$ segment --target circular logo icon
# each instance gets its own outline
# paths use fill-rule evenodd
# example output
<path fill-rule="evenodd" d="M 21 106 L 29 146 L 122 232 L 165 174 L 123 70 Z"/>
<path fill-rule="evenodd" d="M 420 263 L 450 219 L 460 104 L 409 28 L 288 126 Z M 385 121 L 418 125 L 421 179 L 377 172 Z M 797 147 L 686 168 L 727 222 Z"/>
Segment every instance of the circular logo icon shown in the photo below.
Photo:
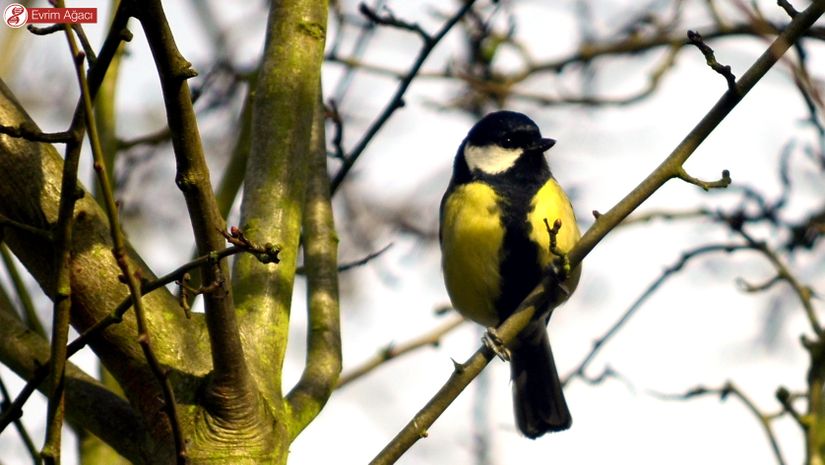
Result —
<path fill-rule="evenodd" d="M 3 15 L 4 21 L 9 27 L 18 28 L 26 24 L 28 17 L 28 13 L 25 7 L 18 3 L 12 3 L 5 8 Z"/>

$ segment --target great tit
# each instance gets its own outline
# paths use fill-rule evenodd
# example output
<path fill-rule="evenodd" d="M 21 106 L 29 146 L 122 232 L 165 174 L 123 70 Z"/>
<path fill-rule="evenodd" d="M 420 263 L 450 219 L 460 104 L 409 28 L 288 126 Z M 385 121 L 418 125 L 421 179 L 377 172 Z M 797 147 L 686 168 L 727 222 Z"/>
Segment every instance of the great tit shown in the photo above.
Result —
<path fill-rule="evenodd" d="M 487 115 L 471 128 L 455 156 L 452 178 L 441 202 L 439 235 L 445 284 L 453 306 L 464 316 L 487 327 L 495 327 L 512 314 L 525 297 L 536 287 L 556 256 L 551 250 L 548 226 L 560 221 L 555 252 L 563 254 L 570 250 L 581 236 L 569 199 L 552 175 L 543 153 L 555 144 L 555 140 L 543 137 L 534 121 L 523 114 L 510 111 L 498 111 Z M 571 426 L 572 419 L 563 395 L 546 328 L 552 308 L 563 303 L 578 284 L 580 267 L 572 269 L 558 289 L 550 290 L 549 306 L 538 310 L 534 318 L 510 346 L 511 371 L 515 417 L 519 429 L 527 437 L 536 438 L 548 432 L 565 430 Z"/>

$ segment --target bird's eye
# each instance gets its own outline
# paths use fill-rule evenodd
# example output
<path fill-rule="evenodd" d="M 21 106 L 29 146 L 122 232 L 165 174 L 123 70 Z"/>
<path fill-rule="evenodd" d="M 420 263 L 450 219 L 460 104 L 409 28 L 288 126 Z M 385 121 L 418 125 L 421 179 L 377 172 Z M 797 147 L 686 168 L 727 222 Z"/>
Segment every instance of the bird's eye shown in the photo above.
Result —
<path fill-rule="evenodd" d="M 506 147 L 514 147 L 514 141 L 512 137 L 508 137 L 503 140 L 503 146 Z"/>

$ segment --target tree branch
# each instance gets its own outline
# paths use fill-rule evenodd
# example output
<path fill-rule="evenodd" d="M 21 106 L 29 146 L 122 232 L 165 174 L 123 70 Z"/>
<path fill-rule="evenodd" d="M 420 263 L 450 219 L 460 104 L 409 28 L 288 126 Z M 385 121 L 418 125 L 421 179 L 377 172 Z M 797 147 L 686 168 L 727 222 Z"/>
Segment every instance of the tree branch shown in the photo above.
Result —
<path fill-rule="evenodd" d="M 308 154 L 314 153 L 310 143 L 315 108 L 320 98 L 319 91 L 327 15 L 327 3 L 310 0 L 298 0 L 287 4 L 273 2 L 269 14 L 263 56 L 255 82 L 251 105 L 250 147 L 245 172 L 241 208 L 241 228 L 250 239 L 260 243 L 270 243 L 280 248 L 281 264 L 264 264 L 249 256 L 239 256 L 234 265 L 235 288 L 242 330 L 246 339 L 255 342 L 255 351 L 264 355 L 248 363 L 263 395 L 273 403 L 277 416 L 289 417 L 289 413 L 281 410 L 284 406 L 281 382 L 281 369 L 286 348 L 291 302 L 307 186 Z M 280 421 L 274 437 L 285 442 L 289 439 L 288 424 Z"/>
<path fill-rule="evenodd" d="M 65 389 L 66 397 L 66 416 L 68 421 L 93 433 L 135 464 L 148 464 L 140 448 L 147 442 L 147 432 L 142 423 L 126 401 L 118 396 L 71 364 L 67 364 Z M 0 339 L 0 360 L 21 377 L 29 378 L 47 362 L 50 353 L 49 342 L 27 329 L 15 318 L 5 311 L 0 311 L 0 327 L 4 328 L 4 335 Z M 21 406 L 11 406 L 9 411 L 4 409 L 2 417 L 12 419 L 18 417 L 22 413 Z M 40 385 L 39 389 L 45 391 L 46 385 Z"/>
<path fill-rule="evenodd" d="M 342 364 L 337 260 L 338 250 L 338 239 L 334 223 L 327 167 L 324 109 L 319 93 L 313 124 L 311 153 L 312 159 L 309 165 L 308 183 L 303 216 L 303 244 L 307 283 L 308 320 L 307 351 L 305 366 L 300 380 L 285 398 L 292 416 L 289 435 L 293 440 L 322 409 L 337 384 Z"/>
<path fill-rule="evenodd" d="M 603 238 L 605 234 L 619 223 L 658 188 L 670 179 L 677 175 L 678 170 L 693 152 L 767 72 L 819 17 L 825 9 L 825 0 L 817 0 L 796 17 L 738 81 L 735 89 L 725 92 L 713 107 L 679 144 L 658 168 L 606 214 L 601 215 L 569 254 L 571 264 L 577 264 Z"/>
<path fill-rule="evenodd" d="M 51 343 L 51 355 L 49 361 L 49 384 L 46 435 L 41 454 L 45 464 L 60 464 L 61 438 L 64 410 L 64 386 L 65 366 L 67 358 L 66 346 L 68 342 L 68 335 L 72 302 L 71 265 L 71 252 L 75 204 L 79 198 L 78 194 L 81 190 L 77 176 L 82 140 L 85 113 L 91 106 L 78 105 L 68 133 L 73 137 L 67 142 L 65 160 L 63 167 L 57 223 L 54 233 L 54 250 L 53 265 L 56 276 L 52 295 L 53 309 Z M 85 79 L 82 70 L 84 55 L 78 51 L 71 28 L 64 27 L 65 33 L 79 81 Z M 63 1 L 57 1 L 57 7 L 63 7 Z"/>
<path fill-rule="evenodd" d="M 107 166 L 107 159 L 103 152 L 96 122 L 94 110 L 85 73 L 82 66 L 82 61 L 78 60 L 76 64 L 76 70 L 81 90 L 81 97 L 84 109 L 85 121 L 94 161 L 94 168 L 98 177 L 102 202 L 106 210 L 113 245 L 112 252 L 121 271 L 121 279 L 127 285 L 134 309 L 138 330 L 137 339 L 150 369 L 160 385 L 163 398 L 163 404 L 174 440 L 177 464 L 186 465 L 186 448 L 177 411 L 177 405 L 168 376 L 168 370 L 162 368 L 151 344 L 151 338 L 148 328 L 137 271 L 129 263 L 125 237 L 120 225 L 118 208 L 116 204 Z M 67 28 L 71 51 L 79 57 L 80 53 L 71 34 L 71 30 Z M 66 354 L 65 346 L 62 353 Z"/>
<path fill-rule="evenodd" d="M 134 3 L 136 17 L 140 20 L 155 61 L 162 87 L 167 119 L 177 164 L 176 182 L 186 201 L 199 255 L 204 255 L 224 249 L 225 241 L 221 233 L 225 228 L 225 222 L 219 211 L 212 187 L 187 80 L 196 75 L 190 64 L 181 56 L 159 0 Z M 243 416 L 252 411 L 255 402 L 252 385 L 242 347 L 227 266 L 223 260 L 205 266 L 202 270 L 204 283 L 217 283 L 215 290 L 204 295 L 205 314 L 210 343 L 213 371 L 211 382 L 214 386 L 208 390 L 218 403 L 238 404 L 241 408 L 232 407 L 220 410 L 226 414 Z"/>

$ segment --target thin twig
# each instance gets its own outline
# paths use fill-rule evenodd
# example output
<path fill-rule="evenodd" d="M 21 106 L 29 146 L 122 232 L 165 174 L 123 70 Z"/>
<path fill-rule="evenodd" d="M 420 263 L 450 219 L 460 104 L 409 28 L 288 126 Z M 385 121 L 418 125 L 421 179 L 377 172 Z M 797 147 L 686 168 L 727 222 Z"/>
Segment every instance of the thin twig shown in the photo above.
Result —
<path fill-rule="evenodd" d="M 2 256 L 2 260 L 14 287 L 19 301 L 23 308 L 24 321 L 27 327 L 45 339 L 46 337 L 46 332 L 38 316 L 30 294 L 13 260 L 12 255 L 4 244 L 0 244 L 0 256 Z"/>
<path fill-rule="evenodd" d="M 721 65 L 716 59 L 713 49 L 705 43 L 701 35 L 695 31 L 688 31 L 687 33 L 688 41 L 699 49 L 704 56 L 709 67 L 725 78 L 728 86 L 728 90 L 735 91 L 736 87 L 736 79 L 729 65 Z"/>
<path fill-rule="evenodd" d="M 53 297 L 53 312 L 49 371 L 50 385 L 48 391 L 48 401 L 46 435 L 41 453 L 44 461 L 47 465 L 59 464 L 61 455 L 61 440 L 65 403 L 64 395 L 65 383 L 65 369 L 67 357 L 66 347 L 70 322 L 71 301 L 71 251 L 75 204 L 79 198 L 77 193 L 80 188 L 77 177 L 84 120 L 84 106 L 79 105 L 75 112 L 70 131 L 75 139 L 67 143 L 61 183 L 60 197 L 57 226 L 54 235 L 55 251 L 53 261 L 56 276 Z M 71 55 L 80 81 L 84 56 L 77 48 L 71 28 L 64 28 Z M 57 6 L 62 7 L 64 2 L 58 1 Z"/>
<path fill-rule="evenodd" d="M 820 338 L 825 335 L 812 301 L 813 294 L 811 290 L 808 286 L 802 284 L 781 259 L 777 253 L 764 242 L 755 240 L 747 231 L 740 227 L 732 229 L 743 237 L 752 248 L 762 253 L 774 267 L 780 278 L 789 284 L 800 301 L 813 331 Z"/>
<path fill-rule="evenodd" d="M 0 213 L 0 227 L 9 227 L 17 229 L 21 231 L 38 237 L 50 242 L 54 240 L 53 233 L 49 231 L 28 225 L 6 217 Z"/>
<path fill-rule="evenodd" d="M 799 13 L 787 0 L 777 0 L 777 4 L 786 12 L 791 19 L 795 18 Z"/>
<path fill-rule="evenodd" d="M 25 446 L 35 465 L 40 465 L 42 462 L 39 452 L 24 425 L 20 419 L 16 417 L 13 422 Z M 4 382 L 0 378 L 0 395 L 2 395 L 2 399 L 0 401 L 0 411 L 5 412 L 10 405 L 10 396 Z"/>
<path fill-rule="evenodd" d="M 137 273 L 132 271 L 128 259 L 128 251 L 125 238 L 120 225 L 118 208 L 115 201 L 106 163 L 98 133 L 92 101 L 85 73 L 81 62 L 76 62 L 85 112 L 86 126 L 94 160 L 94 168 L 97 174 L 109 223 L 113 247 L 112 252 L 122 273 L 122 277 L 129 290 L 138 328 L 137 339 L 148 365 L 158 382 L 163 396 L 163 407 L 167 415 L 175 442 L 175 448 L 178 465 L 184 465 L 187 460 L 186 445 L 184 440 L 173 390 L 166 369 L 162 368 L 151 344 L 151 336 L 148 329 Z M 71 41 L 72 52 L 79 53 L 77 46 Z"/>
<path fill-rule="evenodd" d="M 779 416 L 766 414 L 759 410 L 754 401 L 747 396 L 738 386 L 729 381 L 720 388 L 711 388 L 699 386 L 681 394 L 663 394 L 650 391 L 650 394 L 662 400 L 689 400 L 699 396 L 712 395 L 717 395 L 722 401 L 726 400 L 728 396 L 732 395 L 741 401 L 748 410 L 757 418 L 765 433 L 770 445 L 775 458 L 779 465 L 786 465 L 786 461 L 782 453 L 775 433 L 771 421 Z"/>
<path fill-rule="evenodd" d="M 436 34 L 432 35 L 419 33 L 424 42 L 416 59 L 410 69 L 400 83 L 395 93 L 383 111 L 367 130 L 351 152 L 345 157 L 339 170 L 331 181 L 331 193 L 335 193 L 355 163 L 371 141 L 392 115 L 396 111 L 404 105 L 404 95 L 412 82 L 418 74 L 424 63 L 432 51 L 443 38 L 474 5 L 475 0 L 467 0 L 464 4 L 442 27 Z"/>
<path fill-rule="evenodd" d="M 122 150 L 130 149 L 136 146 L 141 145 L 155 146 L 160 144 L 169 142 L 171 138 L 171 134 L 168 126 L 151 133 L 131 139 L 117 141 L 118 148 Z"/>
<path fill-rule="evenodd" d="M 368 254 L 360 259 L 338 265 L 337 270 L 341 272 L 347 271 L 364 265 L 383 254 L 393 246 L 393 243 L 388 243 L 387 245 L 377 251 Z M 304 266 L 299 266 L 296 270 L 296 275 L 305 275 L 306 271 Z"/>
<path fill-rule="evenodd" d="M 791 416 L 802 430 L 806 430 L 808 423 L 804 417 L 797 411 L 793 404 L 793 402 L 796 398 L 805 397 L 805 395 L 792 395 L 788 389 L 784 387 L 779 387 L 776 392 L 776 399 L 782 404 L 784 411 L 791 415 Z"/>
<path fill-rule="evenodd" d="M 72 23 L 71 26 L 80 42 L 82 48 L 90 67 L 94 66 L 97 62 L 97 58 L 93 48 L 87 36 L 86 35 L 81 23 Z"/>
<path fill-rule="evenodd" d="M 670 210 L 655 210 L 633 215 L 625 219 L 621 224 L 622 227 L 651 222 L 655 220 L 662 220 L 666 221 L 681 220 L 687 219 L 687 220 L 706 217 L 713 217 L 714 213 L 711 209 L 701 207 L 693 210 L 672 211 Z"/>
<path fill-rule="evenodd" d="M 720 252 L 729 253 L 739 250 L 750 249 L 750 246 L 743 244 L 712 244 L 699 247 L 683 252 L 680 258 L 672 265 L 666 268 L 659 277 L 650 284 L 640 296 L 636 299 L 608 329 L 604 334 L 594 341 L 591 349 L 578 365 L 568 375 L 563 378 L 562 385 L 566 386 L 573 378 L 585 379 L 586 371 L 590 364 L 596 357 L 607 342 L 613 338 L 636 313 L 646 301 L 650 297 L 670 278 L 683 269 L 693 259 L 706 255 Z"/>
<path fill-rule="evenodd" d="M 422 40 L 426 42 L 432 40 L 432 37 L 417 23 L 411 23 L 403 20 L 397 17 L 386 7 L 383 9 L 387 12 L 383 15 L 380 15 L 363 2 L 359 4 L 359 12 L 365 16 L 374 23 L 382 25 L 389 26 L 416 33 L 420 36 Z"/>
<path fill-rule="evenodd" d="M 722 170 L 722 177 L 716 181 L 706 181 L 690 176 L 683 168 L 677 169 L 677 177 L 690 184 L 696 185 L 705 191 L 709 191 L 710 189 L 725 188 L 731 184 L 730 174 L 728 170 Z"/>
<path fill-rule="evenodd" d="M 58 23 L 47 26 L 41 27 L 35 26 L 32 24 L 27 25 L 27 30 L 33 34 L 43 36 L 62 31 L 65 27 L 66 24 Z"/>
<path fill-rule="evenodd" d="M 412 352 L 423 347 L 434 346 L 438 346 L 442 338 L 448 333 L 465 321 L 462 317 L 455 317 L 428 332 L 405 342 L 399 344 L 389 343 L 374 356 L 341 375 L 336 389 L 339 389 L 371 372 L 388 361 Z"/>

